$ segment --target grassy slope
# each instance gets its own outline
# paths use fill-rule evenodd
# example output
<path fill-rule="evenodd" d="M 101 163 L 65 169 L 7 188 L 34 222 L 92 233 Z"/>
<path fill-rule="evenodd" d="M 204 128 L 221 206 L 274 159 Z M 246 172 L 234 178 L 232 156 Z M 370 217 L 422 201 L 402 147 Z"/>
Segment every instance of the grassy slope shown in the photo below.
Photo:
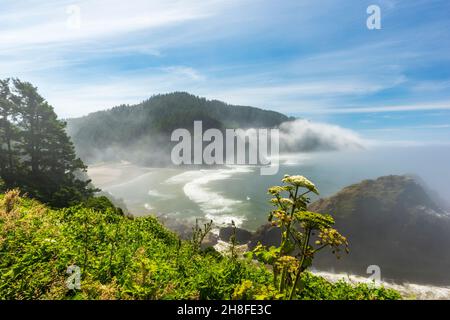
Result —
<path fill-rule="evenodd" d="M 196 253 L 189 242 L 180 241 L 178 237 L 164 227 L 153 217 L 131 219 L 123 216 L 111 209 L 100 211 L 78 207 L 59 210 L 52 210 L 32 200 L 21 198 L 11 192 L 6 195 L 0 195 L 0 299 L 232 299 L 266 299 L 275 298 L 276 294 L 271 286 L 272 276 L 268 269 L 246 260 L 236 260 L 223 256 L 212 250 Z M 321 278 L 307 274 L 304 279 L 305 287 L 299 299 L 399 299 L 398 293 L 388 290 L 370 288 L 365 285 L 351 286 L 343 282 L 332 284 Z M 69 265 L 77 265 L 82 269 L 81 290 L 68 290 L 65 282 L 68 277 L 66 271 Z"/>

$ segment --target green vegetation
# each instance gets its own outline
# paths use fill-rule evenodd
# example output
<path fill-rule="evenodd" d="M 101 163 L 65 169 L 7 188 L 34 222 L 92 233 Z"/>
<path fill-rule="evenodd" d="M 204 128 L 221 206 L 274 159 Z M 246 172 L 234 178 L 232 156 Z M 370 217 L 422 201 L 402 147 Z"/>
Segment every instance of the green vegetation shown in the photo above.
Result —
<path fill-rule="evenodd" d="M 204 131 L 212 127 L 221 130 L 228 128 L 272 128 L 291 119 L 283 114 L 251 107 L 230 105 L 216 100 L 209 100 L 182 92 L 169 93 L 171 94 L 156 95 L 137 105 L 130 106 L 126 105 L 118 106 L 109 110 L 96 112 L 80 118 L 68 119 L 68 131 L 73 140 L 77 150 L 77 154 L 88 163 L 92 161 L 108 161 L 112 159 L 127 160 L 136 163 L 167 165 L 171 163 L 170 152 L 173 146 L 170 142 L 170 135 L 175 129 L 186 128 L 192 132 L 194 121 L 201 119 Z"/>
<path fill-rule="evenodd" d="M 21 191 L 43 202 L 56 207 L 63 207 L 78 203 L 91 197 L 95 190 L 89 187 L 89 181 L 82 176 L 86 169 L 82 161 L 76 158 L 74 147 L 65 131 L 65 123 L 57 119 L 52 107 L 38 94 L 37 89 L 29 83 L 14 79 L 0 80 L 0 181 L 0 190 L 11 189 L 19 186 Z"/>
<path fill-rule="evenodd" d="M 272 272 L 265 266 L 245 258 L 221 254 L 210 248 L 202 250 L 197 247 L 198 242 L 180 240 L 178 236 L 166 229 L 153 217 L 138 218 L 132 219 L 121 214 L 107 205 L 103 208 L 100 200 L 93 209 L 83 205 L 62 209 L 51 209 L 34 200 L 20 197 L 17 189 L 0 196 L 0 299 L 279 299 L 284 298 L 273 285 L 274 279 Z M 354 286 L 343 282 L 334 284 L 304 271 L 301 275 L 303 290 L 293 297 L 300 299 L 398 299 L 399 295 L 391 290 L 373 288 L 363 284 Z M 67 271 L 70 266 L 79 266 L 81 273 L 81 288 L 69 289 L 66 282 L 69 277 Z"/>
<path fill-rule="evenodd" d="M 302 291 L 304 286 L 300 280 L 306 269 L 312 265 L 313 258 L 318 252 L 327 247 L 331 248 L 333 253 L 339 256 L 340 247 L 344 245 L 348 253 L 348 241 L 333 228 L 334 220 L 330 215 L 312 212 L 307 210 L 309 199 L 307 195 L 312 192 L 318 195 L 318 190 L 312 182 L 302 176 L 292 176 L 286 175 L 282 180 L 286 185 L 270 187 L 268 191 L 273 196 L 272 203 L 277 208 L 270 213 L 269 220 L 275 226 L 281 229 L 281 244 L 278 248 L 273 246 L 268 249 L 260 244 L 253 249 L 249 256 L 255 255 L 259 261 L 272 265 L 274 276 L 274 285 L 277 289 L 280 297 L 292 299 L 296 296 L 297 291 Z M 317 241 L 312 241 L 315 236 Z"/>

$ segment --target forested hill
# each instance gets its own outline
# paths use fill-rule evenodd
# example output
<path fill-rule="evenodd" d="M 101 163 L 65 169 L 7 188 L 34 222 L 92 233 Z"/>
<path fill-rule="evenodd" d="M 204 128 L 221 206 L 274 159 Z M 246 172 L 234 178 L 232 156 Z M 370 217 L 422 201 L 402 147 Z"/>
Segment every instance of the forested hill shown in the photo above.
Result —
<path fill-rule="evenodd" d="M 89 162 L 105 160 L 112 157 L 124 159 L 150 163 L 159 162 L 167 153 L 168 138 L 174 129 L 181 128 L 192 129 L 194 120 L 202 120 L 204 129 L 213 128 L 221 129 L 230 128 L 272 128 L 290 119 L 290 118 L 280 113 L 247 106 L 230 105 L 220 101 L 202 98 L 183 92 L 176 92 L 171 94 L 156 95 L 137 105 L 123 105 L 104 111 L 96 112 L 80 118 L 68 119 L 68 133 L 72 138 L 78 153 L 83 159 Z M 131 155 L 135 159 L 128 159 Z"/>
<path fill-rule="evenodd" d="M 341 260 L 330 259 L 327 255 L 318 256 L 314 265 L 321 270 L 328 270 L 332 267 L 335 271 L 364 275 L 368 266 L 375 264 L 381 268 L 381 276 L 387 280 L 404 281 L 427 284 L 446 285 L 450 284 L 450 277 L 448 273 L 450 266 L 450 254 L 447 248 L 450 244 L 450 217 L 449 210 L 418 178 L 409 176 L 387 176 L 372 180 L 366 180 L 347 187 L 331 197 L 318 200 L 310 205 L 309 209 L 315 212 L 333 213 L 337 228 L 348 237 L 350 245 L 350 254 Z M 267 245 L 277 244 L 272 239 L 278 239 L 277 230 L 266 224 L 257 232 L 251 248 L 259 241 Z"/>

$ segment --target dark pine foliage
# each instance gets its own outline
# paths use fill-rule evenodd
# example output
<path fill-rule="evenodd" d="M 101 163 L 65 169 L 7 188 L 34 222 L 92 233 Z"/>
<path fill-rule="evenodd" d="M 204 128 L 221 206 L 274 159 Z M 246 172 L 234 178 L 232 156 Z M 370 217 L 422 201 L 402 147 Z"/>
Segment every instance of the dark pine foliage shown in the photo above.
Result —
<path fill-rule="evenodd" d="M 32 84 L 15 79 L 0 80 L 0 178 L 3 182 L 0 186 L 4 189 L 20 188 L 22 192 L 54 207 L 63 207 L 81 202 L 89 198 L 95 190 L 89 187 L 90 181 L 85 178 L 86 167 L 81 160 L 76 157 L 74 147 L 65 130 L 66 123 L 58 119 L 53 109 L 38 92 Z"/>

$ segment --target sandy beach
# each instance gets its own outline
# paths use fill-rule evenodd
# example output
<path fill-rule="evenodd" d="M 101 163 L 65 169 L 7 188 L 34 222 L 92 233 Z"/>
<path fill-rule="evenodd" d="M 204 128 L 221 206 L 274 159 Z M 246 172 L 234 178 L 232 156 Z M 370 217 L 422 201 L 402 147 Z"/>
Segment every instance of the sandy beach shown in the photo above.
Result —
<path fill-rule="evenodd" d="M 153 169 L 137 166 L 132 164 L 124 161 L 119 163 L 100 163 L 88 166 L 88 174 L 92 181 L 95 186 L 101 188 L 106 188 L 122 183 L 129 181 L 146 173 L 151 171 Z"/>

